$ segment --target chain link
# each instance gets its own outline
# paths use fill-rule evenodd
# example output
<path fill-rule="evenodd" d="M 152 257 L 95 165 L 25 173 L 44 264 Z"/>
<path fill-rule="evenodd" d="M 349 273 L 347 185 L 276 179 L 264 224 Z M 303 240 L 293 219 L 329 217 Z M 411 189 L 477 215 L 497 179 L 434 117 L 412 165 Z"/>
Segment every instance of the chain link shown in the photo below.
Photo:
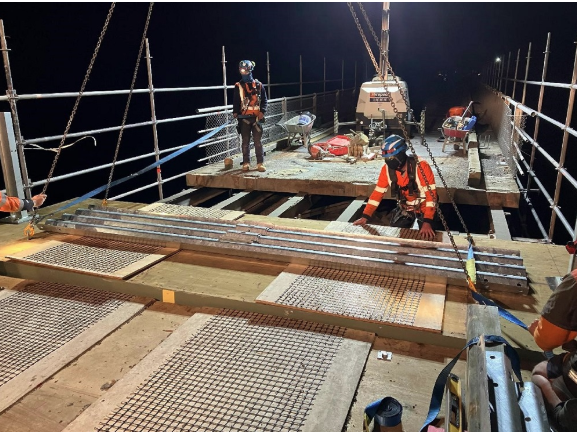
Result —
<path fill-rule="evenodd" d="M 83 95 L 86 86 L 101 45 L 103 39 L 106 32 L 113 12 L 115 7 L 115 1 L 111 5 L 102 30 L 99 37 L 95 50 L 93 54 L 76 100 L 70 117 L 59 145 L 51 167 L 47 177 L 46 183 L 44 185 L 41 194 L 45 194 L 53 174 L 66 138 L 78 108 L 80 100 Z M 34 234 L 34 224 L 38 223 L 42 218 L 37 215 L 37 208 L 34 208 L 31 220 L 25 229 L 25 233 L 29 240 Z"/>
<path fill-rule="evenodd" d="M 380 77 L 380 68 L 375 58 L 367 40 L 365 36 L 360 23 L 358 19 L 351 3 L 347 1 L 347 4 L 353 16 L 355 22 L 363 40 L 363 41 L 375 68 Z"/>
<path fill-rule="evenodd" d="M 385 95 L 389 100 L 407 143 L 412 153 L 416 156 L 416 153 L 405 125 L 405 121 L 402 115 L 398 110 L 379 67 L 376 62 L 370 49 L 362 28 L 350 3 L 348 3 L 349 7 L 354 18 L 362 38 L 368 50 L 378 75 L 383 85 Z M 421 165 L 417 164 L 420 173 L 426 184 L 428 191 L 433 198 L 436 210 L 446 231 L 464 272 L 469 285 L 474 289 L 474 285 L 469 275 L 453 236 L 439 206 L 437 193 L 433 193 L 430 184 Z M 467 232 L 467 238 L 472 241 L 471 236 L 462 218 L 450 193 L 446 183 L 426 141 L 423 120 L 421 119 L 422 123 L 420 132 L 421 136 L 422 144 L 426 149 L 432 161 L 463 226 Z M 407 108 L 407 113 L 413 117 L 413 112 L 397 77 L 393 71 L 388 58 L 388 53 L 384 53 L 385 66 L 390 71 L 404 101 Z M 366 13 L 363 13 L 367 22 L 370 26 Z M 374 30 L 372 35 L 376 38 Z"/>
<path fill-rule="evenodd" d="M 116 163 L 119 151 L 119 149 L 125 126 L 133 92 L 140 63 L 145 43 L 148 28 L 154 3 L 150 2 L 149 9 L 142 37 L 138 55 L 135 68 L 133 75 L 129 93 L 118 138 L 114 156 L 110 172 L 103 202 L 103 205 L 106 205 Z"/>

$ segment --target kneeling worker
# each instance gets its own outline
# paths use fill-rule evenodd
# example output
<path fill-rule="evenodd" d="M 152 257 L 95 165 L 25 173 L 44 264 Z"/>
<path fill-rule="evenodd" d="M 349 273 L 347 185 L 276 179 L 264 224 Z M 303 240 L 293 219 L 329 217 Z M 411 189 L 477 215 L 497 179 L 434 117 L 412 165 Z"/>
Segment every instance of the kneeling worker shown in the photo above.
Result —
<path fill-rule="evenodd" d="M 436 209 L 435 204 L 437 197 L 434 175 L 428 162 L 413 155 L 409 157 L 406 153 L 408 147 L 404 139 L 397 135 L 391 135 L 385 139 L 381 147 L 385 163 L 381 171 L 375 188 L 371 195 L 361 218 L 354 222 L 354 225 L 365 225 L 378 207 L 384 195 L 390 186 L 392 196 L 398 196 L 397 208 L 390 213 L 390 226 L 404 228 L 411 228 L 416 218 L 419 224 L 421 238 L 428 240 L 433 240 L 435 236 L 434 226 L 436 219 Z M 430 186 L 430 193 L 424 177 L 416 163 L 418 163 L 421 168 Z"/>

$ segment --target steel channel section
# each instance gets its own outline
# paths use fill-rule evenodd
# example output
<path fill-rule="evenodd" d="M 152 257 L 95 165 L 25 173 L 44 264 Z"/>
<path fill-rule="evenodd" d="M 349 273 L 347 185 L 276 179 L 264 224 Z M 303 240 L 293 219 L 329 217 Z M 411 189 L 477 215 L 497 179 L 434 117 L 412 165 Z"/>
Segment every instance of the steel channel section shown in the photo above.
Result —
<path fill-rule="evenodd" d="M 350 243 L 356 245 L 360 243 L 377 247 L 388 246 L 394 247 L 396 252 L 403 254 L 411 254 L 415 251 L 415 247 L 405 247 L 400 243 L 376 240 L 362 239 L 316 233 L 307 232 L 296 230 L 285 230 L 271 229 L 265 226 L 260 226 L 241 223 L 223 223 L 222 221 L 214 222 L 203 220 L 189 220 L 182 218 L 175 218 L 163 216 L 133 213 L 130 209 L 112 213 L 110 210 L 94 209 L 90 211 L 84 210 L 77 210 L 77 214 L 84 214 L 88 215 L 92 213 L 101 214 L 107 214 L 112 218 L 126 220 L 136 220 L 144 218 L 164 225 L 172 222 L 176 224 L 187 224 L 196 226 L 203 225 L 207 225 L 231 229 L 238 227 L 261 230 L 266 229 L 266 233 L 278 233 L 287 235 L 290 238 L 313 237 L 330 240 L 335 240 L 343 244 Z M 494 262 L 501 266 L 506 266 L 511 263 L 512 268 L 523 268 L 521 257 L 513 255 L 475 251 L 477 262 L 485 264 Z M 441 258 L 446 257 L 454 259 L 454 249 L 440 248 L 426 244 L 424 247 L 421 243 L 416 249 L 431 250 L 434 255 Z M 460 250 L 461 258 L 466 259 L 468 251 Z"/>
<path fill-rule="evenodd" d="M 257 242 L 262 246 L 282 247 L 287 243 L 295 243 L 299 245 L 315 247 L 317 251 L 338 254 L 344 249 L 348 249 L 356 255 L 387 260 L 392 254 L 395 263 L 409 265 L 413 263 L 429 265 L 436 265 L 439 259 L 443 261 L 444 267 L 459 268 L 460 263 L 457 258 L 437 258 L 430 255 L 420 254 L 401 254 L 400 258 L 406 255 L 407 259 L 399 259 L 399 253 L 395 251 L 347 245 L 325 243 L 282 237 L 275 237 L 233 230 L 226 231 L 197 228 L 185 228 L 174 225 L 161 225 L 144 222 L 132 221 L 85 216 L 81 214 L 76 216 L 64 215 L 64 219 L 73 221 L 80 224 L 124 228 L 130 230 L 147 231 L 141 228 L 158 228 L 163 232 L 168 229 L 171 234 L 182 234 L 188 238 L 191 232 L 203 234 L 210 238 L 215 238 L 219 235 L 237 234 L 236 239 L 242 241 L 242 235 L 249 237 L 243 243 L 250 243 Z M 490 274 L 497 274 L 505 268 L 514 276 L 525 276 L 524 266 L 514 265 L 501 265 L 489 262 L 478 261 L 477 265 L 481 275 Z M 295 246 L 294 250 L 304 250 Z"/>
<path fill-rule="evenodd" d="M 214 222 L 210 221 L 196 221 L 120 212 L 93 210 L 79 210 L 76 215 L 67 215 L 62 221 L 48 220 L 44 228 L 48 230 L 79 229 L 85 231 L 90 236 L 92 232 L 102 230 L 106 233 L 164 241 L 170 241 L 202 247 L 209 246 L 220 248 L 220 253 L 262 252 L 268 259 L 287 261 L 281 254 L 293 258 L 317 259 L 327 265 L 324 261 L 334 261 L 341 264 L 372 268 L 386 266 L 402 273 L 410 273 L 419 270 L 426 274 L 441 275 L 459 279 L 462 271 L 456 258 L 437 258 L 423 254 L 413 254 L 358 246 L 356 239 L 334 236 L 326 236 L 324 240 L 335 240 L 335 242 L 318 242 L 310 241 L 298 231 L 273 230 L 266 226 Z M 496 284 L 517 287 L 520 292 L 528 285 L 523 267 L 516 265 L 500 265 L 481 261 L 477 275 L 487 284 Z M 268 235 L 279 231 L 287 233 L 282 237 Z M 247 228 L 248 232 L 228 228 Z M 277 256 L 270 255 L 270 250 L 278 252 Z M 354 241 L 355 245 L 341 244 Z M 99 216 L 90 216 L 94 212 Z M 146 223 L 137 219 L 146 219 Z M 215 226 L 222 229 L 210 229 Z M 378 245 L 377 241 L 371 245 Z"/>

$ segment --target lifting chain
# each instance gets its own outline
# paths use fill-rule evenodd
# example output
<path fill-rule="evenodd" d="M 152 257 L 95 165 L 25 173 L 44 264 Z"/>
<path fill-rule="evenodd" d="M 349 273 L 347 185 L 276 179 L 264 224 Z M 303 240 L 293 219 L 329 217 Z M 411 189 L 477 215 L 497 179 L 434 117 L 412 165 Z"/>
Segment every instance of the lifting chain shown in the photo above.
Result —
<path fill-rule="evenodd" d="M 365 36 L 360 23 L 358 19 L 351 3 L 347 1 L 347 4 L 353 16 L 355 22 L 362 38 L 366 48 L 375 68 L 375 70 L 380 71 L 380 68 L 375 58 L 367 40 Z"/>
<path fill-rule="evenodd" d="M 412 144 L 402 115 L 398 110 L 390 92 L 383 78 L 382 72 L 375 60 L 359 22 L 350 2 L 348 4 L 359 31 L 375 67 L 376 72 L 380 78 L 383 85 L 385 95 L 389 100 L 401 128 L 406 141 L 412 153 L 416 156 L 416 152 Z M 466 268 L 466 265 L 462 258 L 453 236 L 450 230 L 438 203 L 438 196 L 432 192 L 431 186 L 427 178 L 421 165 L 417 164 L 420 173 L 426 184 L 428 191 L 434 199 L 435 207 L 438 214 L 445 229 L 465 274 L 469 287 L 476 291 L 474 284 L 471 279 Z M 449 191 L 446 183 L 427 143 L 424 134 L 424 127 L 421 127 L 421 133 L 422 143 L 427 150 L 431 159 L 455 209 L 463 226 L 467 232 L 467 238 L 472 243 L 472 238 L 463 220 Z M 399 89 L 407 108 L 407 112 L 413 116 L 413 112 L 410 107 L 399 81 L 392 69 L 388 57 L 388 53 L 384 53 L 385 65 L 383 66 L 390 70 L 394 80 Z M 374 37 L 378 43 L 378 39 L 368 20 L 368 17 L 362 8 L 366 20 L 372 31 Z"/>
<path fill-rule="evenodd" d="M 47 178 L 46 182 L 43 187 L 41 194 L 45 194 L 56 166 L 63 146 L 78 108 L 80 100 L 83 95 L 86 86 L 101 45 L 103 39 L 106 32 L 113 12 L 116 4 L 113 2 L 110 7 L 106 20 L 98 40 L 95 50 L 93 54 L 86 73 L 79 93 L 77 97 L 70 117 L 61 140 Z M 41 220 L 37 215 L 37 209 L 34 208 L 31 221 L 25 231 L 25 233 L 29 239 L 34 233 L 34 229 L 33 225 L 37 223 Z"/>
<path fill-rule="evenodd" d="M 114 156 L 109 176 L 106 190 L 102 205 L 106 207 L 109 192 L 118 155 L 119 149 L 125 126 L 133 92 L 141 58 L 146 38 L 148 28 L 154 3 L 150 2 L 149 8 L 143 34 L 141 40 L 139 51 L 128 97 L 118 138 Z"/>

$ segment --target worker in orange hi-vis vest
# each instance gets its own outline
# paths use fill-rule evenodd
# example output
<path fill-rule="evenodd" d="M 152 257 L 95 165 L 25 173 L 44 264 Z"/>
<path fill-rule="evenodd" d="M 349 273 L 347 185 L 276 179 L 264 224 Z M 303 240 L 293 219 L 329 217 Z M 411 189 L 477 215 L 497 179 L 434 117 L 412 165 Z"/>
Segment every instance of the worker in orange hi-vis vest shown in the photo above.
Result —
<path fill-rule="evenodd" d="M 235 84 L 233 99 L 233 117 L 238 120 L 237 130 L 241 137 L 241 143 L 243 159 L 242 164 L 242 170 L 247 172 L 250 168 L 250 138 L 253 138 L 258 171 L 261 172 L 267 171 L 264 165 L 264 153 L 261 139 L 262 139 L 266 111 L 268 102 L 265 89 L 262 83 L 252 77 L 252 73 L 256 63 L 249 60 L 242 60 L 239 65 L 239 72 L 241 75 L 241 80 Z"/>
<path fill-rule="evenodd" d="M 40 194 L 35 196 L 30 199 L 21 199 L 17 197 L 11 197 L 0 191 L 0 211 L 9 212 L 17 212 L 23 210 L 32 211 L 34 207 L 40 207 L 44 202 L 47 196 L 44 194 Z"/>
<path fill-rule="evenodd" d="M 384 195 L 391 186 L 391 196 L 397 196 L 397 207 L 390 214 L 390 226 L 410 229 L 417 218 L 420 230 L 420 235 L 423 239 L 432 240 L 436 237 L 434 227 L 437 223 L 436 204 L 437 196 L 436 187 L 433 173 L 427 161 L 405 154 L 408 148 L 404 139 L 397 135 L 391 135 L 382 143 L 382 154 L 385 160 L 385 164 L 381 170 L 375 189 L 370 196 L 361 218 L 355 221 L 353 225 L 362 225 L 366 224 L 380 204 Z M 422 168 L 422 174 L 417 164 Z M 427 181 L 430 187 L 430 192 L 427 186 Z"/>

